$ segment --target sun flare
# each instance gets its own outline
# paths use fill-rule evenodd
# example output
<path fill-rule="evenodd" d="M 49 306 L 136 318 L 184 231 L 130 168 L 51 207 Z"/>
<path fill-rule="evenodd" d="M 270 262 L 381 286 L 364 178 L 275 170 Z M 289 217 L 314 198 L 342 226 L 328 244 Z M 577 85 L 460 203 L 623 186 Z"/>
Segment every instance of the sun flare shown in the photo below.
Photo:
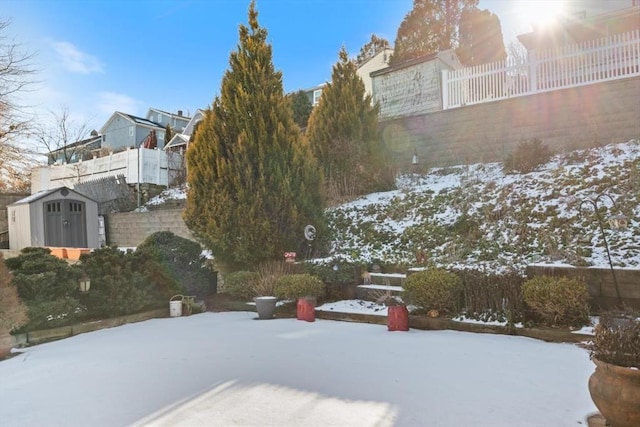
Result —
<path fill-rule="evenodd" d="M 523 22 L 527 22 L 533 28 L 543 28 L 552 25 L 564 12 L 565 5 L 563 0 L 521 0 L 518 4 L 518 14 Z"/>

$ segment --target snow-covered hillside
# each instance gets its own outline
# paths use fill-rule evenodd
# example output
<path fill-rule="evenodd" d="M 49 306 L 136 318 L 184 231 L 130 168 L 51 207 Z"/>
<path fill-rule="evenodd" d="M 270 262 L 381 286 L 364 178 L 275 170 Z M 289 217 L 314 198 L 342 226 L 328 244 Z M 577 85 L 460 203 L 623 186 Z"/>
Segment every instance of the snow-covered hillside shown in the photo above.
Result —
<path fill-rule="evenodd" d="M 605 232 L 610 245 L 614 265 L 640 268 L 640 141 L 632 141 L 558 155 L 534 172 L 523 174 L 504 174 L 501 163 L 493 163 L 432 169 L 428 175 L 400 177 L 398 181 L 398 190 L 370 195 L 330 210 L 331 226 L 336 236 L 333 246 L 333 255 L 368 261 L 416 264 L 416 254 L 437 265 L 496 269 L 521 268 L 530 263 L 555 263 L 608 266 L 602 235 L 590 200 L 602 195 L 597 202 L 603 217 L 621 213 L 629 218 L 627 230 L 615 232 L 605 223 Z M 607 195 L 615 201 L 615 208 Z"/>
<path fill-rule="evenodd" d="M 605 223 L 605 230 L 615 266 L 640 268 L 640 140 L 631 141 L 558 155 L 536 171 L 525 174 L 504 174 L 501 162 L 431 169 L 428 174 L 400 176 L 397 181 L 398 190 L 372 194 L 328 210 L 331 231 L 335 237 L 331 255 L 357 261 L 418 265 L 416 255 L 424 256 L 424 260 L 441 266 L 487 268 L 495 271 L 510 268 L 520 269 L 531 263 L 560 263 L 578 265 L 608 266 L 604 244 L 591 201 L 601 195 L 598 203 L 603 219 L 613 214 L 624 214 L 628 219 L 628 229 L 615 232 Z M 185 198 L 184 191 L 171 189 L 149 203 L 160 204 L 165 200 Z M 609 197 L 615 201 L 615 209 Z"/>

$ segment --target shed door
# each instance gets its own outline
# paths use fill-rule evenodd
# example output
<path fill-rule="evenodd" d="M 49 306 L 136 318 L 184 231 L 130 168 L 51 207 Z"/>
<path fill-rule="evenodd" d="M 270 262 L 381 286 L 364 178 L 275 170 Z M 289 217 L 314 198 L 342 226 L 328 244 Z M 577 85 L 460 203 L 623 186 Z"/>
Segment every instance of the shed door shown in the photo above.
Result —
<path fill-rule="evenodd" d="M 85 203 L 81 201 L 65 199 L 67 200 L 56 200 L 44 203 L 45 246 L 62 247 L 87 247 Z"/>

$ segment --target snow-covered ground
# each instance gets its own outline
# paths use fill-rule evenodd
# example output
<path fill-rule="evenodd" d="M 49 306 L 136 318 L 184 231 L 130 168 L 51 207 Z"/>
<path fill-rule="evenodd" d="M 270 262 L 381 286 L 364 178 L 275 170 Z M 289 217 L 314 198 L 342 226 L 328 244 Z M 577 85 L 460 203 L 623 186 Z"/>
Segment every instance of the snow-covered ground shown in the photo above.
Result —
<path fill-rule="evenodd" d="M 22 353 L 0 363 L 0 418 L 2 426 L 121 426 L 128 425 L 183 426 L 474 426 L 586 426 L 585 418 L 596 410 L 588 394 L 587 381 L 594 368 L 585 350 L 573 344 L 554 344 L 520 337 L 445 331 L 388 332 L 385 326 L 321 320 L 311 323 L 288 319 L 258 321 L 254 312 L 207 313 L 186 317 L 158 319 L 97 331 L 24 349 Z"/>

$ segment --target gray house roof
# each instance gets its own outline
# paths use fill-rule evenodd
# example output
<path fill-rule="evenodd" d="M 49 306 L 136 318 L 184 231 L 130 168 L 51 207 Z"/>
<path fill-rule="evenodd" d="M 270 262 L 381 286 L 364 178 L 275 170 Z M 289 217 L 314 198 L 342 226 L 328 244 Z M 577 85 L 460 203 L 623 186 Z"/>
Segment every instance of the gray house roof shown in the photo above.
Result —
<path fill-rule="evenodd" d="M 100 131 L 101 134 L 104 134 L 109 125 L 116 116 L 122 117 L 131 122 L 135 124 L 141 125 L 149 128 L 153 128 L 157 129 L 164 130 L 164 127 L 155 122 L 147 119 L 116 111 L 107 121 L 102 127 Z"/>

